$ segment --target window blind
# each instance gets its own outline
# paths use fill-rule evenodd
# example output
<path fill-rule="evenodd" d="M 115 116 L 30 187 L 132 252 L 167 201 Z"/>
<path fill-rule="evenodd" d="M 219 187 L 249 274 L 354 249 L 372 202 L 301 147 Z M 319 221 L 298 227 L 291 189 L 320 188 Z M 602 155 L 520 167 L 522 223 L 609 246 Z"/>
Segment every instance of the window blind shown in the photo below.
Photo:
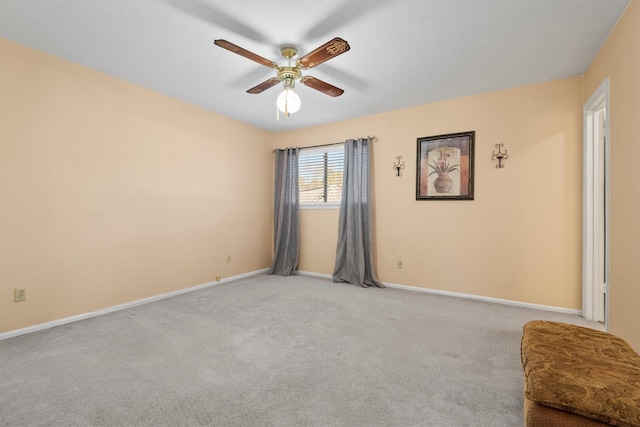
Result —
<path fill-rule="evenodd" d="M 340 203 L 342 192 L 343 164 L 344 156 L 344 144 L 308 149 L 301 149 L 299 157 L 299 186 L 300 204 L 303 206 L 311 206 L 336 205 Z"/>

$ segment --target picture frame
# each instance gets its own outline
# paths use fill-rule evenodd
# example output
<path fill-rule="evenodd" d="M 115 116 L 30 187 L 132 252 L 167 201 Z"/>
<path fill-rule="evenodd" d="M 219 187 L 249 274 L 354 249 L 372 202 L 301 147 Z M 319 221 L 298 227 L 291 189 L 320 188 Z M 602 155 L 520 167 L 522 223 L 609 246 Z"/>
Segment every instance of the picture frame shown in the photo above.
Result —
<path fill-rule="evenodd" d="M 474 200 L 474 155 L 475 131 L 464 132 L 417 138 L 417 166 L 416 189 L 416 200 Z"/>

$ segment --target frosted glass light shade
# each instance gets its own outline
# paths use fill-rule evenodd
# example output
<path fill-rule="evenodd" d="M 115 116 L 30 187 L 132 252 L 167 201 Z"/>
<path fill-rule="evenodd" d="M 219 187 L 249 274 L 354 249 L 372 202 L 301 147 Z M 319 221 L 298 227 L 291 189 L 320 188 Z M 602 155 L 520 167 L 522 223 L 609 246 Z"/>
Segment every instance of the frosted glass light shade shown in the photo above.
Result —
<path fill-rule="evenodd" d="M 298 95 L 290 88 L 285 88 L 280 94 L 277 99 L 277 106 L 280 111 L 286 114 L 292 114 L 296 112 L 300 109 L 301 105 L 301 101 Z"/>

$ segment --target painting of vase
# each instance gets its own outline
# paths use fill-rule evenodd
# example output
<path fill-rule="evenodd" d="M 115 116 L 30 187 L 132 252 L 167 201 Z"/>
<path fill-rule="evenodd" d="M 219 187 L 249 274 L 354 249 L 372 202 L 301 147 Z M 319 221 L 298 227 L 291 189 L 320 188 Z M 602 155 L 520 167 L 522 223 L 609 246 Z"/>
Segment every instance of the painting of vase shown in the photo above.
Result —
<path fill-rule="evenodd" d="M 473 200 L 473 152 L 475 131 L 461 133 L 442 135 L 430 137 L 418 138 L 416 196 L 416 200 L 444 200 L 448 199 L 455 200 Z"/>

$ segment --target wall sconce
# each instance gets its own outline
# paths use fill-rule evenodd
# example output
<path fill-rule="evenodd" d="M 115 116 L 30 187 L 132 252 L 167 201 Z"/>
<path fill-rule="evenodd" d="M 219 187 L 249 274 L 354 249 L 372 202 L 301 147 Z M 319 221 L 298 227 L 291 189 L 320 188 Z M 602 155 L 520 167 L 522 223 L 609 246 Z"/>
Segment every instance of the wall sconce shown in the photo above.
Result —
<path fill-rule="evenodd" d="M 396 172 L 396 176 L 398 177 L 402 176 L 401 170 L 405 168 L 405 164 L 403 160 L 402 161 L 402 156 L 396 156 L 397 161 L 395 162 L 393 167 Z"/>
<path fill-rule="evenodd" d="M 493 152 L 492 155 L 492 160 L 497 160 L 498 162 L 496 166 L 496 168 L 502 168 L 504 167 L 503 160 L 509 159 L 508 158 L 507 150 L 503 151 L 502 153 L 502 149 L 504 145 L 500 143 L 501 144 L 496 144 L 495 147 L 498 148 L 498 152 Z"/>

